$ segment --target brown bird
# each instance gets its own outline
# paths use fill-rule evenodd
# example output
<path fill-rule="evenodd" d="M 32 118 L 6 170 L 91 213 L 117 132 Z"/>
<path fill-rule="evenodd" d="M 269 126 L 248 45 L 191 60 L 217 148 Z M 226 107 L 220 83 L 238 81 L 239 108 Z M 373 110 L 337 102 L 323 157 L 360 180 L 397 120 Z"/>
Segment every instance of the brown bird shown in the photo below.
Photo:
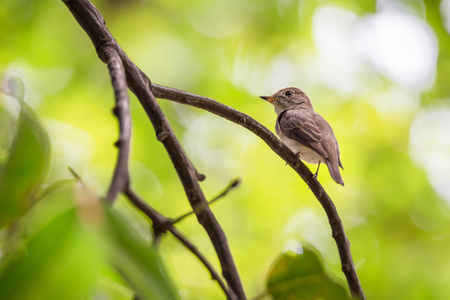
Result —
<path fill-rule="evenodd" d="M 343 168 L 340 158 L 340 150 L 337 140 L 331 127 L 325 119 L 315 112 L 311 103 L 307 95 L 298 88 L 288 87 L 277 92 L 271 96 L 262 96 L 260 97 L 273 105 L 278 116 L 276 121 L 275 130 L 277 134 L 289 149 L 298 155 L 299 158 L 309 163 L 318 164 L 318 168 L 314 176 L 318 175 L 320 163 L 325 163 L 329 170 L 331 176 L 335 182 L 344 186 L 339 167 Z"/>

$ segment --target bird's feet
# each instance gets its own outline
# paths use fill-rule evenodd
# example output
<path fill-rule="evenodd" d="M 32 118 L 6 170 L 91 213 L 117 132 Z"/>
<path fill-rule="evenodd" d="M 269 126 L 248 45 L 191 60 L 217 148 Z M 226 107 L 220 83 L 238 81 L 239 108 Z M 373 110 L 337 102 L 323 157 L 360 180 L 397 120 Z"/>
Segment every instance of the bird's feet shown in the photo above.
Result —
<path fill-rule="evenodd" d="M 317 170 L 316 171 L 312 176 L 313 179 L 317 179 L 318 174 L 321 162 L 319 161 Z"/>

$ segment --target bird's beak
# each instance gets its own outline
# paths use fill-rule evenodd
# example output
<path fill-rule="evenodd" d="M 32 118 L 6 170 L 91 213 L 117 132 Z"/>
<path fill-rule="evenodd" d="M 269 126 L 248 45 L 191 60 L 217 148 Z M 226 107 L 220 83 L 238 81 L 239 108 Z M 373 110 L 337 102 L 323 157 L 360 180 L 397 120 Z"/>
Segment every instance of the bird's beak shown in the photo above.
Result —
<path fill-rule="evenodd" d="M 260 96 L 261 99 L 265 100 L 270 103 L 272 103 L 276 98 L 277 97 L 269 96 Z"/>

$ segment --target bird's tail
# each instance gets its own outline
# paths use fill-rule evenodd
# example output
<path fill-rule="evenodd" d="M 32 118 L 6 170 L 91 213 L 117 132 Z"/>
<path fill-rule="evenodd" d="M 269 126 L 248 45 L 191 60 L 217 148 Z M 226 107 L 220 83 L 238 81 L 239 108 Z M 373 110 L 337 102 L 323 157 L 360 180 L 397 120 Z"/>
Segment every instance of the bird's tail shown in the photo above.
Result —
<path fill-rule="evenodd" d="M 344 186 L 344 183 L 340 173 L 339 166 L 338 162 L 333 162 L 327 159 L 326 162 L 328 168 L 331 176 L 332 178 L 335 182 Z"/>

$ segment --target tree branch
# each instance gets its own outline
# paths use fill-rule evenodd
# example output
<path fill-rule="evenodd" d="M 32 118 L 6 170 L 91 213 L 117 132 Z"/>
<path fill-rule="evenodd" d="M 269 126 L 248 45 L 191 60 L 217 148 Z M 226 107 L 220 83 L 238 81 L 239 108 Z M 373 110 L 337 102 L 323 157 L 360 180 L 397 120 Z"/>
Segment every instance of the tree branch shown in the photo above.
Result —
<path fill-rule="evenodd" d="M 195 245 L 190 242 L 185 236 L 174 227 L 171 221 L 170 221 L 157 211 L 150 206 L 144 201 L 129 187 L 123 192 L 129 200 L 129 201 L 152 220 L 153 226 L 157 230 L 169 231 L 190 251 L 199 259 L 208 270 L 212 277 L 212 279 L 216 280 L 226 295 L 228 299 L 237 299 L 236 296 L 231 289 L 229 291 L 225 284 L 220 276 L 208 261 L 198 249 Z"/>
<path fill-rule="evenodd" d="M 365 296 L 360 283 L 353 261 L 350 249 L 350 244 L 344 230 L 344 228 L 335 206 L 331 199 L 324 189 L 303 162 L 268 129 L 251 117 L 245 114 L 212 99 L 172 88 L 154 84 L 152 84 L 152 90 L 156 97 L 169 100 L 203 109 L 244 127 L 252 132 L 259 137 L 303 179 L 309 187 L 324 209 L 327 215 L 329 223 L 331 227 L 332 235 L 336 242 L 340 257 L 343 272 L 346 276 L 350 291 L 353 297 L 363 300 Z"/>
<path fill-rule="evenodd" d="M 117 50 L 124 63 L 129 87 L 137 96 L 147 113 L 154 127 L 158 140 L 163 143 L 170 156 L 184 187 L 192 208 L 206 201 L 197 181 L 197 172 L 190 161 L 173 133 L 169 124 L 149 88 L 150 81 L 129 59 L 116 42 L 104 25 L 104 20 L 96 8 L 88 0 L 63 0 L 77 20 L 89 35 L 97 50 L 109 44 Z M 332 231 L 332 235 L 336 242 L 342 263 L 342 269 L 347 279 L 352 295 L 360 299 L 365 299 L 354 265 L 350 251 L 350 246 L 335 206 L 332 201 L 318 181 L 314 178 L 309 170 L 273 133 L 249 116 L 211 99 L 170 88 L 153 85 L 152 90 L 156 96 L 201 108 L 223 117 L 248 129 L 257 135 L 267 143 L 269 147 L 290 165 L 308 185 L 326 212 Z M 212 241 L 221 262 L 224 277 L 240 299 L 246 298 L 223 231 L 207 206 L 206 208 L 197 214 L 199 221 L 205 228 Z"/>
<path fill-rule="evenodd" d="M 210 273 L 213 280 L 216 280 L 219 285 L 227 296 L 227 299 L 236 300 L 236 296 L 232 290 L 228 290 L 225 284 L 220 276 L 202 253 L 198 249 L 195 245 L 190 242 L 185 236 L 174 227 L 174 223 L 149 205 L 137 195 L 127 183 L 123 191 L 122 192 L 135 207 L 146 215 L 152 222 L 153 229 L 158 235 L 166 232 L 167 231 L 171 232 L 184 246 L 198 258 Z M 68 169 L 73 176 L 82 186 L 87 192 L 92 193 L 79 174 L 74 171 L 70 166 Z M 139 299 L 139 296 L 135 295 L 135 299 Z M 223 196 L 224 192 L 222 192 L 219 196 Z"/>
<path fill-rule="evenodd" d="M 162 142 L 171 159 L 181 181 L 190 204 L 193 209 L 198 205 L 207 202 L 202 190 L 199 185 L 198 180 L 202 178 L 192 164 L 172 130 L 170 125 L 150 89 L 149 80 L 128 57 L 120 47 L 107 29 L 103 18 L 100 13 L 90 1 L 86 0 L 61 0 L 64 2 L 80 25 L 89 36 L 97 51 L 104 47 L 111 46 L 118 52 L 124 64 L 128 85 L 132 92 L 136 95 L 147 114 L 154 127 L 157 139 Z M 245 293 L 229 248 L 227 239 L 223 230 L 209 208 L 205 207 L 201 212 L 195 213 L 199 222 L 205 229 L 211 240 L 219 259 L 222 269 L 222 273 L 229 286 L 239 299 L 246 299 Z"/>
<path fill-rule="evenodd" d="M 116 101 L 116 105 L 113 111 L 119 122 L 119 138 L 116 144 L 118 151 L 118 156 L 112 180 L 105 198 L 112 203 L 120 192 L 124 190 L 129 181 L 128 164 L 130 148 L 131 129 L 130 100 L 128 94 L 128 89 L 126 81 L 125 71 L 120 57 L 116 50 L 110 45 L 98 49 L 99 56 L 108 66 L 114 91 Z"/>
<path fill-rule="evenodd" d="M 240 299 L 246 298 L 236 267 L 229 248 L 227 239 L 223 230 L 207 204 L 205 196 L 198 182 L 199 178 L 198 173 L 187 156 L 175 135 L 154 96 L 151 92 L 148 85 L 142 85 L 143 77 L 141 76 L 139 81 L 134 81 L 135 78 L 128 76 L 130 89 L 134 92 L 145 109 L 153 125 L 158 140 L 163 143 L 181 180 L 191 207 L 194 211 L 196 206 L 206 204 L 205 209 L 195 213 L 199 222 L 205 229 L 218 255 L 222 268 L 222 273 L 228 284 Z M 135 74 L 139 70 L 133 64 L 128 72 Z"/>
<path fill-rule="evenodd" d="M 222 198 L 227 195 L 230 191 L 237 187 L 240 183 L 240 179 L 235 179 L 231 181 L 231 182 L 222 192 L 211 200 L 206 203 L 208 204 L 202 204 L 191 211 L 180 216 L 176 218 L 171 221 L 172 224 L 175 224 L 179 222 L 189 216 L 193 214 L 197 211 L 198 212 L 202 210 L 207 206 L 209 206 L 218 200 Z"/>

